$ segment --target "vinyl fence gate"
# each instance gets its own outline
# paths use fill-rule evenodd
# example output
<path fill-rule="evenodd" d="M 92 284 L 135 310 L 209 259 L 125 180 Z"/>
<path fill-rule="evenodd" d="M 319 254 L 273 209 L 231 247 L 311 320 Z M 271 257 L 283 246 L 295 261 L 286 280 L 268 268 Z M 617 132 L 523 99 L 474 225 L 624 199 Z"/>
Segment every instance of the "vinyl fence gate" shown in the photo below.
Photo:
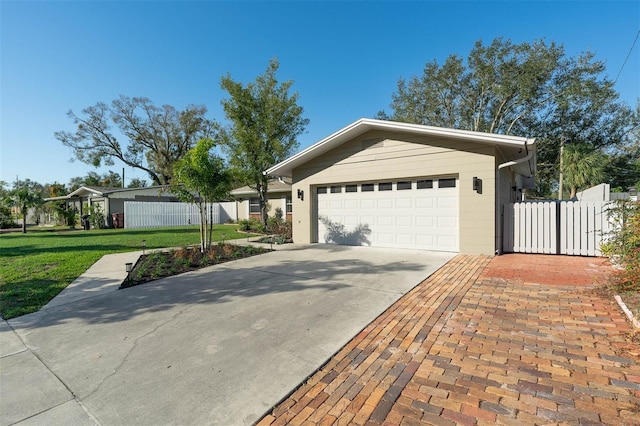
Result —
<path fill-rule="evenodd" d="M 591 256 L 601 256 L 601 245 L 612 228 L 608 215 L 608 201 L 567 201 L 555 202 L 526 202 L 507 204 L 503 206 L 503 226 L 502 240 L 503 252 L 553 254 Z"/>

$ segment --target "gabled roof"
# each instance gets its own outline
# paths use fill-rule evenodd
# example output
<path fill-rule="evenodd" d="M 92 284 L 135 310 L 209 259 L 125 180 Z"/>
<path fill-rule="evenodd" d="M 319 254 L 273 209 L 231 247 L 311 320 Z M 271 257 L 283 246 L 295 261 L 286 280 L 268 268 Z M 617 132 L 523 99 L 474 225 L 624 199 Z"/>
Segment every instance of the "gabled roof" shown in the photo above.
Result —
<path fill-rule="evenodd" d="M 281 181 L 278 179 L 271 179 L 268 184 L 267 193 L 287 192 L 291 192 L 292 183 L 285 181 Z M 233 196 L 242 196 L 257 195 L 257 191 L 249 186 L 244 186 L 234 189 L 229 193 Z"/>
<path fill-rule="evenodd" d="M 393 132 L 409 133 L 426 136 L 442 137 L 450 139 L 457 139 L 509 148 L 524 149 L 530 151 L 535 149 L 535 138 L 530 138 L 453 129 L 398 122 L 363 118 L 347 126 L 283 161 L 268 169 L 264 173 L 271 176 L 291 176 L 291 170 L 370 130 L 379 130 Z M 530 169 L 535 171 L 535 154 Z"/>
<path fill-rule="evenodd" d="M 45 201 L 64 200 L 62 199 L 79 198 L 89 196 L 97 196 L 99 197 L 108 195 L 113 193 L 128 192 L 147 190 L 156 188 L 160 189 L 170 187 L 167 185 L 162 185 L 160 186 L 153 186 L 137 188 L 106 187 L 82 186 L 68 194 L 64 196 L 46 198 Z"/>

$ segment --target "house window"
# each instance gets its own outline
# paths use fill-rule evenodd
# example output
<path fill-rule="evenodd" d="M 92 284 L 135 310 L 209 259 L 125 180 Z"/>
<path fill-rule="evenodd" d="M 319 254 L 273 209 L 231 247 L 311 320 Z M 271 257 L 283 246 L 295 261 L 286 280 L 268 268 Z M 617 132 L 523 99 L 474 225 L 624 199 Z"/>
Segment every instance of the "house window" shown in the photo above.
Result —
<path fill-rule="evenodd" d="M 288 214 L 292 213 L 292 197 L 289 195 L 287 195 L 286 198 L 286 213 Z"/>
<path fill-rule="evenodd" d="M 361 187 L 361 191 L 364 192 L 370 192 L 374 191 L 374 184 L 370 183 L 366 183 L 368 184 L 362 184 Z"/>
<path fill-rule="evenodd" d="M 331 186 L 331 193 L 341 193 L 342 191 L 342 187 L 339 185 L 335 186 Z"/>
<path fill-rule="evenodd" d="M 456 186 L 456 179 L 454 178 L 449 178 L 447 179 L 439 179 L 438 182 L 438 187 L 441 188 L 455 188 Z"/>
<path fill-rule="evenodd" d="M 379 183 L 378 188 L 379 191 L 391 191 L 392 189 L 392 183 L 390 182 L 386 182 L 382 183 Z"/>
<path fill-rule="evenodd" d="M 431 180 L 418 180 L 417 183 L 417 189 L 429 189 L 433 188 L 433 181 Z"/>
<path fill-rule="evenodd" d="M 317 190 L 317 194 L 326 194 L 327 192 L 327 187 L 318 187 Z"/>
<path fill-rule="evenodd" d="M 249 213 L 252 214 L 259 214 L 261 213 L 260 208 L 259 198 L 255 197 L 257 198 L 250 198 L 249 201 Z"/>
<path fill-rule="evenodd" d="M 346 185 L 345 188 L 345 192 L 349 193 L 350 192 L 357 192 L 357 185 L 353 184 L 349 185 Z"/>
<path fill-rule="evenodd" d="M 397 182 L 397 190 L 409 190 L 412 188 L 412 184 L 411 181 L 400 181 L 402 182 Z"/>

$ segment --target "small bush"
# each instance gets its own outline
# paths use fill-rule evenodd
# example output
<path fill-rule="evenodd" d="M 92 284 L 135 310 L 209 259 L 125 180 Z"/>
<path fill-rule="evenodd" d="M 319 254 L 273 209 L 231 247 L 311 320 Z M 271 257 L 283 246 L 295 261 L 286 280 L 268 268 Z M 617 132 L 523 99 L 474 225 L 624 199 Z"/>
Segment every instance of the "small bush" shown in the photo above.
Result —
<path fill-rule="evenodd" d="M 623 292 L 636 292 L 640 291 L 640 202 L 618 201 L 610 210 L 609 215 L 614 224 L 614 229 L 608 236 L 608 241 L 601 247 L 604 254 L 613 257 L 624 268 L 616 272 L 612 278 L 612 285 L 616 291 Z"/>
<path fill-rule="evenodd" d="M 89 216 L 89 221 L 91 224 L 92 228 L 98 229 L 102 229 L 106 228 L 104 213 L 100 205 L 98 204 L 93 204 L 88 208 Z"/>
<path fill-rule="evenodd" d="M 259 219 L 255 218 L 250 218 L 248 219 L 243 219 L 238 221 L 239 227 L 240 225 L 240 230 L 248 232 L 265 233 L 265 227 Z"/>
<path fill-rule="evenodd" d="M 10 208 L 5 206 L 0 206 L 0 229 L 13 228 L 18 227 L 18 226 L 13 219 Z"/>

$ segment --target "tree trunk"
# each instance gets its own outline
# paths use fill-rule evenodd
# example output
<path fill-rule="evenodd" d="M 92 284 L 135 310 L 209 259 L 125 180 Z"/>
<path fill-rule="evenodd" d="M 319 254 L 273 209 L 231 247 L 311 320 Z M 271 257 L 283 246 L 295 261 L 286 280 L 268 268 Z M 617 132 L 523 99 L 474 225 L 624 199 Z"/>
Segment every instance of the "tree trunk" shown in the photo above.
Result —
<path fill-rule="evenodd" d="M 260 201 L 261 221 L 265 229 L 267 225 L 268 211 L 268 197 L 267 193 L 268 189 L 268 181 L 266 182 L 262 182 L 258 189 L 259 197 Z"/>
<path fill-rule="evenodd" d="M 22 233 L 26 233 L 27 232 L 26 227 L 26 221 L 28 212 L 28 208 L 26 206 L 22 208 L 22 214 L 23 218 L 22 223 Z"/>
<path fill-rule="evenodd" d="M 206 212 L 204 212 L 204 208 L 205 210 L 207 206 L 200 203 L 200 241 L 200 248 L 202 253 L 206 252 L 205 251 L 206 245 Z"/>

